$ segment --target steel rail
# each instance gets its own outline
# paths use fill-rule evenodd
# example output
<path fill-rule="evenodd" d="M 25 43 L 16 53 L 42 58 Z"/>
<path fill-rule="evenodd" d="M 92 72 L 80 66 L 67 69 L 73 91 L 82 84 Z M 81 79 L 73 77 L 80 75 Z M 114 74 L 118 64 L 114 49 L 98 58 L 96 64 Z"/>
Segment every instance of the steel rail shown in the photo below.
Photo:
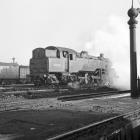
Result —
<path fill-rule="evenodd" d="M 17 95 L 15 94 L 20 94 L 33 93 L 38 93 L 51 92 L 64 92 L 69 90 L 67 89 L 57 89 L 59 90 L 55 89 L 25 89 L 27 90 L 23 90 L 9 91 L 1 91 L 0 93 L 3 94 L 8 95 L 13 94 Z"/>
<path fill-rule="evenodd" d="M 0 87 L 24 87 L 28 86 L 26 87 L 34 86 L 34 84 L 13 84 L 9 85 L 5 85 L 1 86 L 0 84 Z"/>
<path fill-rule="evenodd" d="M 77 100 L 89 98 L 95 97 L 93 98 L 105 96 L 120 95 L 126 93 L 130 93 L 130 90 L 126 90 L 124 91 L 111 91 L 105 92 L 93 93 L 83 94 L 71 95 L 61 96 L 56 99 L 63 101 Z"/>

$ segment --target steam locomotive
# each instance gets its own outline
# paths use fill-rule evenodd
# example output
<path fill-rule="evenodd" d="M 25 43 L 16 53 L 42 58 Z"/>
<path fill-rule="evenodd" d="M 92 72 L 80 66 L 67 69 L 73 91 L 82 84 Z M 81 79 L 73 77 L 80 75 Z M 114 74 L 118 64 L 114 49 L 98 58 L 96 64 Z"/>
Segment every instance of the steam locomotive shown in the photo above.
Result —
<path fill-rule="evenodd" d="M 32 57 L 30 60 L 30 71 L 31 81 L 36 85 L 61 85 L 65 84 L 81 86 L 82 85 L 94 86 L 96 87 L 98 86 L 111 85 L 113 81 L 112 82 L 112 77 L 113 71 L 111 67 L 111 62 L 106 57 L 105 59 L 102 53 L 99 57 L 97 57 L 89 55 L 86 51 L 82 51 L 79 53 L 72 49 L 61 47 L 51 46 L 49 46 L 45 48 L 37 48 L 32 51 Z"/>

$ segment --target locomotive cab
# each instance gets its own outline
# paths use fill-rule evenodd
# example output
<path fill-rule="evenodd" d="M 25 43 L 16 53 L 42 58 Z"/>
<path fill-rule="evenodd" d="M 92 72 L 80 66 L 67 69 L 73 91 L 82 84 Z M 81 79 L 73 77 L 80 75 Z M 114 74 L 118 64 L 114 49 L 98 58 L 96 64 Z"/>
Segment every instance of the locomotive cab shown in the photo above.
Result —
<path fill-rule="evenodd" d="M 45 49 L 45 54 L 47 58 L 48 56 L 49 60 L 49 72 L 52 73 L 69 73 L 70 71 L 69 67 L 70 63 L 70 61 L 73 61 L 75 59 L 76 53 L 74 50 L 66 48 L 58 47 L 50 46 Z"/>
<path fill-rule="evenodd" d="M 50 47 L 46 47 L 45 52 L 46 57 L 55 58 L 61 58 L 61 59 L 69 57 L 69 60 L 74 60 L 76 56 L 76 52 L 74 50 L 66 48 L 59 47 L 49 46 Z"/>
<path fill-rule="evenodd" d="M 45 56 L 51 58 L 60 58 L 60 52 L 56 47 L 50 46 L 46 48 L 45 51 Z"/>

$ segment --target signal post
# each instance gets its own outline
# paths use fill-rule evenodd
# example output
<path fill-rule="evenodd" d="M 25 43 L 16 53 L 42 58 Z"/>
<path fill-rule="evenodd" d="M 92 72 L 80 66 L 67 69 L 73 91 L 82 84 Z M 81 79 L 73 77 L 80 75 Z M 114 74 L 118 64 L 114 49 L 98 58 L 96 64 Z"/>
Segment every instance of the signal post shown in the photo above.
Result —
<path fill-rule="evenodd" d="M 136 44 L 136 24 L 138 23 L 136 19 L 136 18 L 138 15 L 140 11 L 140 9 L 133 8 L 133 4 L 132 6 L 128 11 L 128 15 L 130 18 L 130 20 L 128 21 L 130 32 L 130 79 L 131 83 L 130 81 L 131 91 L 131 97 L 134 98 L 138 98 L 139 95 L 138 90 L 137 73 L 137 59 Z"/>

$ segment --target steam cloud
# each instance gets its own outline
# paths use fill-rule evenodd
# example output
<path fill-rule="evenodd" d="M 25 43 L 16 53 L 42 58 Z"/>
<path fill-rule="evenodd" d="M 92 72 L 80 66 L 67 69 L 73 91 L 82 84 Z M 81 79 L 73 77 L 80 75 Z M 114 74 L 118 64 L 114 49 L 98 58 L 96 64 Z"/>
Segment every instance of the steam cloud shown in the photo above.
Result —
<path fill-rule="evenodd" d="M 118 77 L 117 80 L 113 81 L 115 82 L 115 85 L 114 86 L 120 89 L 130 89 L 130 62 L 129 35 L 129 29 L 127 23 L 127 19 L 112 15 L 112 16 L 109 17 L 108 22 L 107 24 L 103 24 L 103 28 L 95 33 L 91 40 L 85 43 L 85 47 L 84 49 L 88 51 L 92 55 L 98 55 L 98 57 L 100 53 L 104 53 L 104 57 L 108 58 L 110 59 L 112 63 L 112 67 L 114 68 L 116 72 Z"/>

